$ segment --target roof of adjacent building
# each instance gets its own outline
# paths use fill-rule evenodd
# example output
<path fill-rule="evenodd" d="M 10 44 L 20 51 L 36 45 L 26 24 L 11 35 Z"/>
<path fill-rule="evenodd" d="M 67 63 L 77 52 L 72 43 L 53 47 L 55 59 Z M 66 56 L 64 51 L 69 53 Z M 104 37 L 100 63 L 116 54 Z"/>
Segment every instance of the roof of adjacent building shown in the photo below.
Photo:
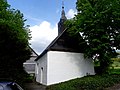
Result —
<path fill-rule="evenodd" d="M 28 60 L 25 62 L 23 63 L 36 63 L 34 62 L 35 60 L 39 55 L 29 46 L 29 47 L 31 51 L 31 55 L 29 59 L 30 60 Z"/>
<path fill-rule="evenodd" d="M 29 47 L 32 53 L 31 56 L 38 56 L 38 55 L 33 49 L 33 47 L 32 49 L 30 45 Z"/>

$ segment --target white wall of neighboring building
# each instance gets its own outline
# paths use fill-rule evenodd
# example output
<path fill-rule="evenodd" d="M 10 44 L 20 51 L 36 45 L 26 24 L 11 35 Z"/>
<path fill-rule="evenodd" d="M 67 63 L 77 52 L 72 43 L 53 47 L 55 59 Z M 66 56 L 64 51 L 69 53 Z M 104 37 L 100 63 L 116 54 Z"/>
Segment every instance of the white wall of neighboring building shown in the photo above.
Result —
<path fill-rule="evenodd" d="M 84 55 L 81 53 L 64 52 L 56 51 L 48 51 L 47 54 L 46 54 L 40 58 L 37 62 L 38 68 L 37 66 L 38 70 L 36 77 L 36 81 L 45 85 L 49 85 L 58 83 L 66 81 L 72 79 L 82 77 L 87 75 L 88 74 L 94 75 L 94 66 L 92 60 L 88 59 L 84 59 Z M 41 67 L 43 67 L 43 71 L 42 71 L 43 73 L 41 74 Z M 42 78 L 42 82 L 41 80 Z"/>
<path fill-rule="evenodd" d="M 23 62 L 23 66 L 25 70 L 28 74 L 32 74 L 30 73 L 34 74 L 33 73 L 35 74 L 35 70 L 36 62 L 34 60 L 38 57 L 36 56 L 31 56 L 29 60 L 27 60 L 24 64 Z"/>
<path fill-rule="evenodd" d="M 23 63 L 23 66 L 26 72 L 31 75 L 34 75 L 35 73 L 36 62 L 34 61 L 38 56 L 30 47 L 31 51 L 31 54 L 32 52 L 30 59 Z"/>

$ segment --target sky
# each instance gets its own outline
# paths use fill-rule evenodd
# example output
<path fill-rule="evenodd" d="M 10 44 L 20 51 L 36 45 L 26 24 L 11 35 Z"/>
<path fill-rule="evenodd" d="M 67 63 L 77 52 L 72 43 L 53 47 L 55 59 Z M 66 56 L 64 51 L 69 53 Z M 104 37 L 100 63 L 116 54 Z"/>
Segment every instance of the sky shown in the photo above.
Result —
<path fill-rule="evenodd" d="M 64 2 L 64 8 L 66 15 L 66 16 L 68 19 L 73 18 L 76 13 L 76 1 L 78 0 L 7 0 L 8 2 L 11 6 L 11 8 L 17 9 L 21 11 L 21 13 L 23 13 L 25 19 L 27 19 L 27 22 L 26 20 L 25 25 L 30 25 L 30 29 L 32 38 L 29 42 L 30 42 L 31 46 L 36 53 L 39 54 L 44 51 L 44 50 L 50 43 L 58 34 L 58 28 L 57 23 L 59 22 L 61 15 L 62 6 L 62 2 Z"/>

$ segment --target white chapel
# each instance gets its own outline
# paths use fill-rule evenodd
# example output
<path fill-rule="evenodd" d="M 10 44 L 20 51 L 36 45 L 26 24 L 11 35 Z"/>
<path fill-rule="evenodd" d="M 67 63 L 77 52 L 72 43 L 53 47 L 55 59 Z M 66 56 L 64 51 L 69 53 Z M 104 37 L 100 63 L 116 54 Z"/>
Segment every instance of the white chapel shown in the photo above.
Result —
<path fill-rule="evenodd" d="M 87 44 L 81 44 L 79 47 L 79 42 L 85 42 L 79 34 L 74 37 L 69 36 L 69 35 L 66 28 L 64 27 L 64 23 L 67 19 L 65 15 L 64 6 L 62 6 L 62 9 L 61 16 L 60 20 L 58 24 L 58 35 L 50 44 L 35 60 L 37 64 L 36 67 L 35 75 L 36 77 L 36 81 L 44 85 L 50 85 L 66 81 L 77 78 L 83 77 L 89 74 L 89 75 L 93 75 L 95 74 L 94 70 L 94 66 L 93 61 L 92 59 L 84 58 L 84 51 L 86 47 L 87 49 Z M 78 37 L 82 39 L 78 40 Z"/>

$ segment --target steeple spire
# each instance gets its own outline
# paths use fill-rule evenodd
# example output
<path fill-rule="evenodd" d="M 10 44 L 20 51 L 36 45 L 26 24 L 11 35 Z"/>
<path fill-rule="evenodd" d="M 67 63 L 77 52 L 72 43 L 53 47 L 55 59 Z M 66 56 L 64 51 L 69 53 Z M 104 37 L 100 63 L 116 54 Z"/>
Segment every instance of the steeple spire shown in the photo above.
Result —
<path fill-rule="evenodd" d="M 62 8 L 61 19 L 67 19 L 65 15 L 64 6 L 64 1 L 62 1 Z"/>
<path fill-rule="evenodd" d="M 64 2 L 62 0 L 62 9 L 61 16 L 60 20 L 58 24 L 58 35 L 59 35 L 64 31 L 65 27 L 64 28 L 64 23 L 67 19 L 65 15 L 64 6 Z"/>

